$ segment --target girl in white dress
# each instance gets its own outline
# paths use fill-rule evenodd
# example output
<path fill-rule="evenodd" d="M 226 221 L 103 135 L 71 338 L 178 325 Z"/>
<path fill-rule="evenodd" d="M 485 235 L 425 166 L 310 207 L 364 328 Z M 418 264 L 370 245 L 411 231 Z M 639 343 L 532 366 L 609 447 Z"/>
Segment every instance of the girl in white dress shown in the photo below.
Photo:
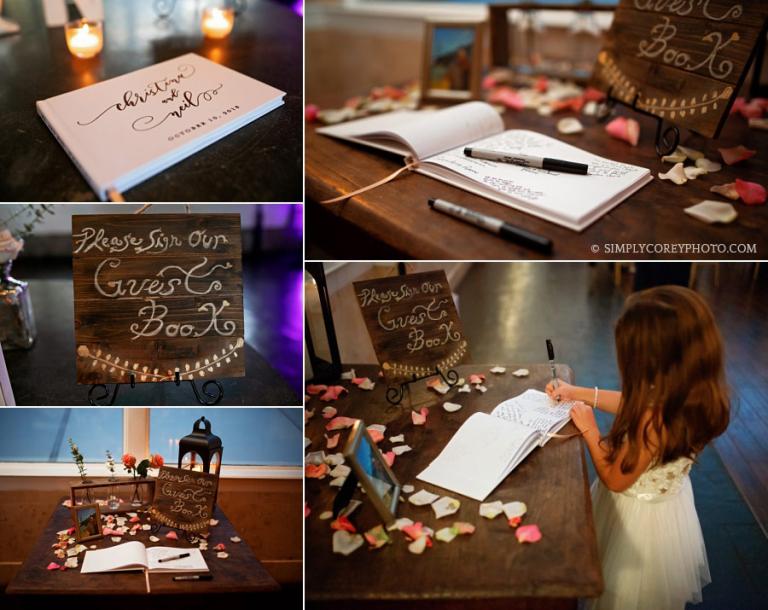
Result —
<path fill-rule="evenodd" d="M 555 400 L 576 401 L 570 414 L 586 443 L 599 477 L 592 487 L 593 510 L 604 581 L 604 594 L 586 604 L 590 610 L 683 610 L 686 602 L 700 603 L 703 587 L 711 581 L 706 553 L 688 474 L 697 454 L 728 426 L 729 406 L 724 375 L 722 342 L 710 308 L 698 294 L 685 288 L 664 286 L 630 295 L 615 329 L 615 340 L 622 392 L 572 386 L 560 381 L 547 385 L 547 393 Z M 592 409 L 596 408 L 616 414 L 611 430 L 602 439 Z"/>

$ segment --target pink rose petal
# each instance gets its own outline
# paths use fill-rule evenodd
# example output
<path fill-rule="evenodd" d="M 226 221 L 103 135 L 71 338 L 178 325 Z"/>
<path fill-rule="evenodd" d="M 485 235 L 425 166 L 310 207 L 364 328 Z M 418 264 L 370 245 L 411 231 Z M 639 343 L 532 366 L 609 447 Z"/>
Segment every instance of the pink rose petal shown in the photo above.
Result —
<path fill-rule="evenodd" d="M 497 85 L 497 79 L 492 75 L 486 75 L 482 81 L 481 86 L 483 90 L 487 90 L 491 89 Z"/>
<path fill-rule="evenodd" d="M 424 425 L 426 422 L 427 416 L 429 412 L 428 408 L 424 407 L 419 412 L 411 411 L 412 421 L 414 425 Z"/>
<path fill-rule="evenodd" d="M 390 468 L 393 466 L 395 459 L 396 455 L 392 450 L 388 452 L 382 454 L 385 461 Z"/>
<path fill-rule="evenodd" d="M 368 428 L 368 432 L 371 437 L 372 440 L 376 445 L 384 439 L 384 435 L 378 430 Z"/>
<path fill-rule="evenodd" d="M 326 449 L 333 449 L 337 447 L 341 434 L 337 432 L 337 434 L 330 436 L 326 436 Z"/>
<path fill-rule="evenodd" d="M 48 570 L 59 570 L 62 566 L 54 562 L 52 562 L 48 564 L 46 568 Z"/>
<path fill-rule="evenodd" d="M 587 87 L 583 93 L 583 97 L 585 101 L 593 101 L 598 102 L 602 101 L 605 97 L 604 93 L 592 87 Z"/>
<path fill-rule="evenodd" d="M 130 523 L 138 523 L 140 522 L 140 518 L 137 516 L 133 516 L 135 517 L 131 517 L 129 520 Z"/>
<path fill-rule="evenodd" d="M 750 158 L 754 156 L 757 151 L 748 149 L 742 145 L 737 145 L 739 146 L 728 148 L 718 148 L 719 151 L 725 163 L 731 165 Z"/>
<path fill-rule="evenodd" d="M 331 406 L 327 406 L 323 408 L 322 413 L 322 417 L 325 419 L 331 419 L 335 417 L 337 413 L 337 409 Z"/>
<path fill-rule="evenodd" d="M 331 420 L 326 426 L 326 431 L 332 431 L 339 430 L 351 427 L 357 420 L 353 418 L 339 416 Z"/>
<path fill-rule="evenodd" d="M 310 395 L 316 395 L 320 394 L 328 389 L 328 385 L 309 385 L 306 389 L 306 393 Z"/>
<path fill-rule="evenodd" d="M 342 393 L 348 393 L 348 390 L 342 386 L 329 386 L 325 392 L 320 398 L 321 401 L 329 402 L 335 400 L 337 400 Z"/>
<path fill-rule="evenodd" d="M 174 540 L 178 540 L 178 536 L 175 531 L 169 531 L 166 535 L 165 537 L 168 539 Z"/>
<path fill-rule="evenodd" d="M 308 503 L 305 502 L 304 511 L 304 517 L 307 518 L 311 513 L 311 509 L 308 504 Z"/>
<path fill-rule="evenodd" d="M 317 105 L 312 104 L 308 104 L 305 108 L 305 120 L 310 123 L 316 122 L 318 115 L 319 109 Z"/>
<path fill-rule="evenodd" d="M 356 528 L 349 520 L 346 516 L 340 516 L 335 520 L 330 523 L 331 529 L 336 530 L 342 530 L 347 531 L 351 533 L 356 533 Z"/>
<path fill-rule="evenodd" d="M 605 127 L 606 132 L 614 138 L 625 141 L 633 146 L 637 146 L 639 139 L 639 123 L 634 119 L 623 117 L 617 117 L 608 123 Z"/>
<path fill-rule="evenodd" d="M 766 190 L 761 184 L 741 180 L 737 178 L 735 181 L 735 189 L 744 203 L 748 205 L 761 205 L 766 203 Z"/>
<path fill-rule="evenodd" d="M 460 535 L 465 535 L 474 533 L 476 528 L 473 524 L 465 522 L 454 522 L 453 526 Z"/>
<path fill-rule="evenodd" d="M 516 531 L 516 536 L 519 543 L 535 543 L 541 540 L 542 535 L 537 525 L 526 525 L 519 527 Z"/>
<path fill-rule="evenodd" d="M 305 467 L 305 478 L 315 478 L 320 479 L 326 476 L 328 472 L 328 464 L 322 463 L 318 465 L 312 464 L 307 464 Z"/>
<path fill-rule="evenodd" d="M 485 381 L 485 375 L 483 374 L 471 374 L 469 377 L 469 383 L 474 385 L 481 384 Z"/>
<path fill-rule="evenodd" d="M 410 525 L 406 526 L 401 529 L 406 536 L 412 540 L 418 540 L 421 536 L 426 535 L 422 522 L 417 522 Z"/>
<path fill-rule="evenodd" d="M 499 87 L 490 94 L 487 101 L 492 104 L 501 104 L 510 109 L 515 110 L 523 110 L 525 106 L 525 103 L 518 93 L 509 87 Z"/>

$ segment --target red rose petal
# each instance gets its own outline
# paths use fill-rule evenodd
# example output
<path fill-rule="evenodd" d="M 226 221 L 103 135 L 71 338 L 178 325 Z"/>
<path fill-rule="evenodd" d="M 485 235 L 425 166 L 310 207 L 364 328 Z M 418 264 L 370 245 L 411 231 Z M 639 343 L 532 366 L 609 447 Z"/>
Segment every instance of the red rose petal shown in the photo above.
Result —
<path fill-rule="evenodd" d="M 737 145 L 739 146 L 728 148 L 718 148 L 719 151 L 725 163 L 731 165 L 750 158 L 754 156 L 757 151 L 748 149 L 742 145 Z"/>
<path fill-rule="evenodd" d="M 489 103 L 496 104 L 501 104 L 510 109 L 518 111 L 524 109 L 525 105 L 523 100 L 516 91 L 508 87 L 500 87 L 491 93 L 488 99 Z"/>
<path fill-rule="evenodd" d="M 741 180 L 737 178 L 735 181 L 735 189 L 744 203 L 748 205 L 761 205 L 766 203 L 766 190 L 761 184 Z"/>
<path fill-rule="evenodd" d="M 388 452 L 382 454 L 385 461 L 390 468 L 393 466 L 395 459 L 396 455 L 392 450 Z"/>
<path fill-rule="evenodd" d="M 332 431 L 344 429 L 352 426 L 357 420 L 354 418 L 339 416 L 331 420 L 326 426 L 326 431 Z"/>
<path fill-rule="evenodd" d="M 340 516 L 335 520 L 330 523 L 331 529 L 336 530 L 343 530 L 347 531 L 351 533 L 356 533 L 356 528 L 349 520 L 346 516 Z"/>
<path fill-rule="evenodd" d="M 169 531 L 165 536 L 167 539 L 178 540 L 178 536 L 175 531 Z"/>
<path fill-rule="evenodd" d="M 306 393 L 310 395 L 316 395 L 326 391 L 329 387 L 326 385 L 308 385 L 306 389 Z"/>
<path fill-rule="evenodd" d="M 312 464 L 307 464 L 305 467 L 305 478 L 315 478 L 320 479 L 327 475 L 328 471 L 328 465 L 324 463 L 318 465 Z"/>

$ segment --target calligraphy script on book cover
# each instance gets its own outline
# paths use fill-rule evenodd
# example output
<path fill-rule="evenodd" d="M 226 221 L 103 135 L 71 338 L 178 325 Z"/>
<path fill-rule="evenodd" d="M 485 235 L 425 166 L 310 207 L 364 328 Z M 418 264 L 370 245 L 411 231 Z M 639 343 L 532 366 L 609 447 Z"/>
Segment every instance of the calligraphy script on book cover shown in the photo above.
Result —
<path fill-rule="evenodd" d="M 149 512 L 154 520 L 170 527 L 186 531 L 199 532 L 207 530 L 213 514 L 214 502 L 217 484 L 215 476 L 207 473 L 167 467 L 161 467 L 158 474 L 153 502 Z"/>
<path fill-rule="evenodd" d="M 612 96 L 630 106 L 637 95 L 637 108 L 708 137 L 718 136 L 746 74 L 760 36 L 765 36 L 768 3 L 763 0 L 745 0 L 738 2 L 723 0 L 620 0 L 594 70 L 592 84 L 603 90 L 610 88 Z"/>
<path fill-rule="evenodd" d="M 77 383 L 89 384 L 175 381 L 177 371 L 181 381 L 245 376 L 240 217 L 236 214 L 156 214 L 134 215 L 73 215 L 72 224 Z"/>
<path fill-rule="evenodd" d="M 443 270 L 358 282 L 354 283 L 355 292 L 374 348 L 386 379 L 404 378 L 434 373 L 436 368 L 446 372 L 468 355 L 468 346 L 453 300 L 449 283 Z"/>

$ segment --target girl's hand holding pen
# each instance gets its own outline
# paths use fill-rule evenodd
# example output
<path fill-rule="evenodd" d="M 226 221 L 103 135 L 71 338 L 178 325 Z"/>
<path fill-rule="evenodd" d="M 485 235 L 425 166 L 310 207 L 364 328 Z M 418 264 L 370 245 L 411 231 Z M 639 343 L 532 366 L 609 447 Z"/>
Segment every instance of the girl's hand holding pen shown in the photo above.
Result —
<path fill-rule="evenodd" d="M 559 379 L 557 381 L 557 387 L 555 387 L 554 382 L 550 381 L 546 386 L 545 391 L 552 400 L 557 402 L 564 401 L 570 401 L 577 400 L 576 392 L 577 388 Z"/>

